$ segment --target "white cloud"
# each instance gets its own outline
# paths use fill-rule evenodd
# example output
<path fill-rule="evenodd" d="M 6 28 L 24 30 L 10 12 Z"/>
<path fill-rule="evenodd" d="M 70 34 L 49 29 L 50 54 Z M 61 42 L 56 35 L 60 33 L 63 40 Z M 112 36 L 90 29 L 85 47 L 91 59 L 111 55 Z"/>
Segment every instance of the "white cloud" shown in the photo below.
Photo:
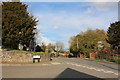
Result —
<path fill-rule="evenodd" d="M 113 10 L 116 9 L 114 10 L 118 9 L 118 3 L 116 2 L 93 2 L 91 5 L 95 7 L 96 7 L 97 10 L 104 11 Z"/>
<path fill-rule="evenodd" d="M 47 44 L 51 43 L 53 42 L 49 39 L 45 37 L 41 36 L 41 42 L 45 44 L 45 45 L 49 45 Z"/>
<path fill-rule="evenodd" d="M 37 36 L 36 35 L 36 40 L 37 42 L 36 43 L 41 45 L 43 42 L 46 46 L 47 45 L 50 43 L 55 43 L 46 37 L 43 36 L 45 35 L 39 32 Z"/>
<path fill-rule="evenodd" d="M 119 2 L 119 0 L 21 0 L 19 1 L 26 2 Z M 3 1 L 13 1 L 11 0 L 0 0 Z"/>
<path fill-rule="evenodd" d="M 94 14 L 90 16 L 89 16 L 85 14 L 80 15 L 76 15 L 72 16 L 68 14 L 69 15 L 57 14 L 58 15 L 54 14 L 50 14 L 52 15 L 46 14 L 42 16 L 44 17 L 40 19 L 43 20 L 45 21 L 43 21 L 41 22 L 41 26 L 42 24 L 42 22 L 47 21 L 45 22 L 47 26 L 48 24 L 49 26 L 48 31 L 50 27 L 52 31 L 52 29 L 63 28 L 71 28 L 80 29 L 80 31 L 82 26 L 83 29 L 87 27 L 91 28 L 95 27 L 93 28 L 99 28 L 100 25 L 103 29 L 107 29 L 107 27 L 110 23 L 112 21 L 116 19 L 117 21 L 117 14 L 115 17 L 114 14 L 110 13 L 102 14 L 103 13 L 96 15 L 95 13 L 95 17 Z M 88 9 L 87 13 L 92 13 L 92 10 Z"/>
<path fill-rule="evenodd" d="M 86 12 L 88 14 L 92 13 L 93 9 L 92 11 L 92 8 L 88 8 Z"/>
<path fill-rule="evenodd" d="M 120 0 L 22 0 L 20 1 L 27 2 L 118 2 Z"/>
<path fill-rule="evenodd" d="M 54 26 L 54 29 L 58 29 L 58 26 Z"/>
<path fill-rule="evenodd" d="M 120 0 L 85 0 L 85 2 L 118 2 Z"/>

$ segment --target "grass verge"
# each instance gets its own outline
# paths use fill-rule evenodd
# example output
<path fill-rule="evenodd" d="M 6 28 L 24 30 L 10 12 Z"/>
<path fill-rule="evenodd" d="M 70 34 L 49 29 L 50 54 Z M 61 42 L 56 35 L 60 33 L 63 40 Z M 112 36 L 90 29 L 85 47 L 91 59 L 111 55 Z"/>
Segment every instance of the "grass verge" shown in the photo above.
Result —
<path fill-rule="evenodd" d="M 104 59 L 96 58 L 97 60 L 104 61 L 112 62 L 120 64 L 120 60 L 118 59 L 115 60 L 111 59 Z"/>
<path fill-rule="evenodd" d="M 13 50 L 5 51 L 7 50 L 2 50 L 2 52 L 6 52 L 13 53 L 11 52 L 20 53 L 33 53 L 44 54 L 44 52 L 39 52 L 29 51 L 17 50 Z"/>

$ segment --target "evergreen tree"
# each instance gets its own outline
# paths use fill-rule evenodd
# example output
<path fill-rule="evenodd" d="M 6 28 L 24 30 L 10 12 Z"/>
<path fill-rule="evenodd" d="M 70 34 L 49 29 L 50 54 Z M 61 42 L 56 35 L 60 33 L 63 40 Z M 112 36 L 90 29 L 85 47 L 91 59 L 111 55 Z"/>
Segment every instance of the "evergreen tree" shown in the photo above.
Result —
<path fill-rule="evenodd" d="M 16 49 L 18 48 L 18 44 L 21 43 L 22 45 L 26 45 L 28 48 L 32 39 L 32 42 L 35 42 L 34 35 L 35 37 L 36 32 L 33 31 L 37 29 L 33 26 L 37 26 L 36 25 L 38 21 L 27 11 L 28 5 L 24 4 L 21 2 L 3 2 L 2 5 L 2 44 L 4 48 Z"/>
<path fill-rule="evenodd" d="M 35 49 L 35 52 L 39 52 L 43 50 L 41 48 L 38 44 Z"/>
<path fill-rule="evenodd" d="M 111 44 L 113 48 L 118 47 L 119 49 L 120 45 L 120 21 L 117 22 L 113 23 L 112 23 L 108 29 L 107 34 L 108 32 L 108 37 L 107 42 Z"/>

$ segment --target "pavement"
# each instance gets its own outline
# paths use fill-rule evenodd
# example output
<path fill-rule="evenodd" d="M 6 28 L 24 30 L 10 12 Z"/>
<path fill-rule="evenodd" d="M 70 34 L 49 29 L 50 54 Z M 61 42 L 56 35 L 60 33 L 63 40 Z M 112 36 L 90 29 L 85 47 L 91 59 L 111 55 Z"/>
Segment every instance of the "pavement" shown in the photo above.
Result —
<path fill-rule="evenodd" d="M 53 58 L 53 61 L 49 62 L 41 63 L 22 64 L 4 64 L 0 65 L 2 66 L 2 77 L 5 78 L 97 78 L 104 79 L 102 78 L 107 79 L 118 78 L 119 75 L 117 74 L 119 73 L 118 64 L 112 63 L 103 62 L 99 61 L 90 60 L 77 58 Z"/>

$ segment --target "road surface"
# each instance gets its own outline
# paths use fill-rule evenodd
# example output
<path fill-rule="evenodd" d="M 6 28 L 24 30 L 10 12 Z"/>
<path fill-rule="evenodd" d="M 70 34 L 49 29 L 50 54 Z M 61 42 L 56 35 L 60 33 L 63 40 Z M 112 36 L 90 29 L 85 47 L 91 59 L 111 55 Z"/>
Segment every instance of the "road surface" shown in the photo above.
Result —
<path fill-rule="evenodd" d="M 118 64 L 105 62 L 91 60 L 87 60 L 78 58 L 53 58 L 53 61 L 49 62 L 40 63 L 22 64 L 2 64 L 2 77 L 5 78 L 118 78 Z"/>

